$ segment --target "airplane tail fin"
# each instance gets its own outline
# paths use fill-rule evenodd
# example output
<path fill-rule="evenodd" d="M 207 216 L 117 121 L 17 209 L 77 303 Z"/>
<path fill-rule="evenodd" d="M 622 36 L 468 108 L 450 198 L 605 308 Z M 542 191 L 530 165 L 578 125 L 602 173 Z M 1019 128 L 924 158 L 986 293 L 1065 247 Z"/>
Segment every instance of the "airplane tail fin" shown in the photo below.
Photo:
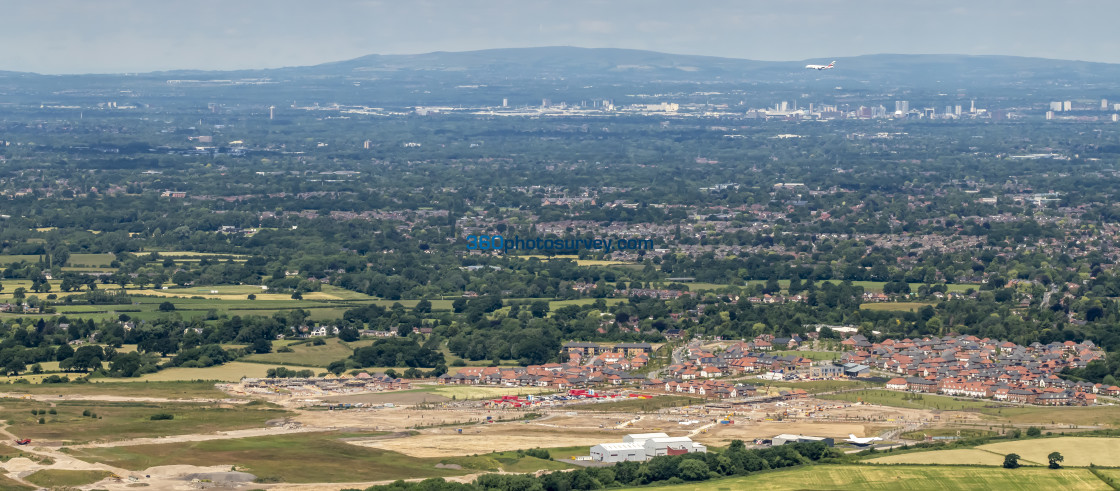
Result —
<path fill-rule="evenodd" d="M 849 434 L 850 439 L 855 440 L 858 438 L 853 434 Z"/>
<path fill-rule="evenodd" d="M 833 61 L 827 66 L 830 68 L 834 67 L 835 61 Z"/>

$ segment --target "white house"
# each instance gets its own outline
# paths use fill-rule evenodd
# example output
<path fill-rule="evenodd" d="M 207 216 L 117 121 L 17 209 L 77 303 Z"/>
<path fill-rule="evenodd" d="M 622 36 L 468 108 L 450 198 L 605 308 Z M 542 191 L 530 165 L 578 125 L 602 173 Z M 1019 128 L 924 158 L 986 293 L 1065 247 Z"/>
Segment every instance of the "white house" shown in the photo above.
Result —
<path fill-rule="evenodd" d="M 312 329 L 309 335 L 319 337 L 326 336 L 334 334 L 338 334 L 339 331 L 337 327 L 329 326 L 320 326 Z"/>

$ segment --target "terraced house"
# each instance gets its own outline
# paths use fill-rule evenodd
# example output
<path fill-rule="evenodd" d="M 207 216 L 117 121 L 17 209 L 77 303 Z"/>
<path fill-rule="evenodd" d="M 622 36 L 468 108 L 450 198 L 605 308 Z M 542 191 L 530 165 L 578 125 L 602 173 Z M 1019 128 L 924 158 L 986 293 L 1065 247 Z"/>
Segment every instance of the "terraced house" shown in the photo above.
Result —
<path fill-rule="evenodd" d="M 1101 359 L 1105 353 L 1090 341 L 1041 344 L 1022 346 L 1010 342 L 966 336 L 915 339 L 887 340 L 857 348 L 841 357 L 844 363 L 859 363 L 902 375 L 887 382 L 887 389 L 941 394 L 964 397 L 989 398 L 1011 402 L 1046 405 L 1087 405 L 1096 403 L 1096 394 L 1112 395 L 1113 387 L 1064 380 L 1056 374 L 1065 368 L 1080 368 L 1094 360 Z"/>

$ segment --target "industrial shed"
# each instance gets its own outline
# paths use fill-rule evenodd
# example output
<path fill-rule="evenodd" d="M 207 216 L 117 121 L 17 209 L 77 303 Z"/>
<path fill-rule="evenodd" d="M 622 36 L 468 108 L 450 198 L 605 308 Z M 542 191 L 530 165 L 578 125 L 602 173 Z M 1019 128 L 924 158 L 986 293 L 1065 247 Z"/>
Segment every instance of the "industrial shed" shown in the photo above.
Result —
<path fill-rule="evenodd" d="M 645 448 L 641 443 L 624 442 L 622 443 L 604 443 L 593 446 L 590 450 L 591 460 L 609 463 L 631 461 L 642 461 L 647 460 Z"/>

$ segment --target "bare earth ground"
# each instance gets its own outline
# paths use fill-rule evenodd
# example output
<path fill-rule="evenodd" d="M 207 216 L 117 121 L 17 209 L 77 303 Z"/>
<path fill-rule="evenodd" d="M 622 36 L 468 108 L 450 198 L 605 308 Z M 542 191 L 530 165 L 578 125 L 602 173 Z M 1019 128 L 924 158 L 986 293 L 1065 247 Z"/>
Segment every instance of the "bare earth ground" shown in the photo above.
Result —
<path fill-rule="evenodd" d="M 392 402 L 397 406 L 340 410 L 301 407 L 307 403 L 298 397 L 267 397 L 297 413 L 287 425 L 262 428 L 90 444 L 79 447 L 110 447 L 157 443 L 175 443 L 330 430 L 396 432 L 385 437 L 345 439 L 348 443 L 398 452 L 415 457 L 450 457 L 538 447 L 590 446 L 602 442 L 618 442 L 628 433 L 664 432 L 672 436 L 690 436 L 707 445 L 724 446 L 734 439 L 751 440 L 789 433 L 842 438 L 850 434 L 869 436 L 906 425 L 939 425 L 951 418 L 979 419 L 978 415 L 844 403 L 811 399 L 737 407 L 733 410 L 701 407 L 671 408 L 652 413 L 592 411 L 585 406 L 521 409 L 482 408 L 478 403 L 448 401 L 445 397 L 423 392 L 401 392 L 327 397 L 323 401 L 376 404 Z M 19 450 L 55 460 L 48 466 L 26 458 L 14 458 L 0 467 L 18 481 L 39 469 L 106 470 L 119 475 L 85 487 L 117 490 L 146 485 L 147 489 L 198 489 L 198 483 L 190 483 L 190 475 L 228 472 L 232 463 L 210 466 L 160 466 L 138 472 L 77 460 L 53 447 L 32 445 Z M 225 482 L 223 488 L 244 487 L 293 490 L 363 488 L 376 483 L 294 484 L 264 484 Z M 155 401 L 159 398 L 111 396 L 95 396 L 97 400 Z M 541 413 L 542 418 L 523 420 L 528 412 Z M 469 483 L 476 476 L 468 475 L 454 479 Z M 734 424 L 718 424 L 722 418 L 734 419 Z M 10 443 L 14 438 L 10 433 L 0 430 Z M 505 422 L 486 423 L 487 417 Z M 58 400 L 47 396 L 35 396 L 44 400 Z M 237 476 L 217 474 L 218 478 Z"/>

